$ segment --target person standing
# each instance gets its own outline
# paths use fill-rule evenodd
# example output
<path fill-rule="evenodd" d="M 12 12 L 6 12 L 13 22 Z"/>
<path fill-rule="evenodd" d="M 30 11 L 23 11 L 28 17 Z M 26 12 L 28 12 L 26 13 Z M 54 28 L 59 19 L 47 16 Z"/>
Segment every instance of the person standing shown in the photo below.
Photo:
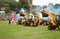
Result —
<path fill-rule="evenodd" d="M 9 14 L 8 19 L 10 25 L 11 23 L 11 14 Z"/>
<path fill-rule="evenodd" d="M 9 20 L 9 24 L 11 24 L 11 17 Z"/>
<path fill-rule="evenodd" d="M 12 11 L 12 24 L 14 24 L 15 16 L 16 12 L 14 11 Z"/>

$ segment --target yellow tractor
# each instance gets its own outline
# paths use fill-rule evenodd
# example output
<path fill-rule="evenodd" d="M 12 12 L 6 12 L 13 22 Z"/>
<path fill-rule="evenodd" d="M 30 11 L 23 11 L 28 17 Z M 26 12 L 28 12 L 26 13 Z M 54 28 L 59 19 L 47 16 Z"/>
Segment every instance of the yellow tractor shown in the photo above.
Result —
<path fill-rule="evenodd" d="M 28 19 L 24 20 L 22 24 L 25 26 L 27 25 L 33 27 L 35 27 L 41 24 L 42 22 L 42 21 L 39 16 L 41 15 L 38 14 L 34 15 L 33 13 L 29 13 Z"/>
<path fill-rule="evenodd" d="M 24 21 L 26 21 L 28 18 L 28 14 L 25 12 L 20 12 L 20 18 L 18 20 L 17 24 L 18 24 L 22 25 Z"/>
<path fill-rule="evenodd" d="M 24 11 L 20 12 L 20 15 L 22 17 L 21 19 L 19 19 L 19 21 L 17 22 L 17 24 L 20 24 L 25 26 L 31 26 L 31 27 L 35 27 L 37 26 L 40 25 L 41 22 L 42 22 L 39 16 L 39 14 L 34 15 L 33 13 L 27 14 L 26 12 L 23 12 Z M 23 18 L 23 19 L 22 18 Z"/>
<path fill-rule="evenodd" d="M 39 25 L 41 25 L 42 21 L 41 17 L 40 17 L 39 13 L 34 14 L 36 15 L 32 14 L 29 16 L 31 16 L 30 21 L 30 26 L 34 26 L 35 27 Z"/>
<path fill-rule="evenodd" d="M 32 27 L 36 27 L 38 24 L 37 23 L 38 21 L 36 16 L 31 13 L 29 16 L 29 18 L 27 20 L 23 22 L 23 25 L 27 25 Z"/>
<path fill-rule="evenodd" d="M 52 30 L 58 28 L 60 31 L 60 15 L 59 15 L 56 16 L 56 15 L 55 15 L 50 12 L 45 11 L 42 13 L 47 14 L 49 14 L 47 15 L 51 17 L 49 18 L 51 19 L 47 20 L 48 26 L 48 30 Z M 57 18 L 57 17 L 58 16 L 58 19 Z"/>
<path fill-rule="evenodd" d="M 38 20 L 37 25 L 41 25 L 42 23 L 42 19 L 40 13 L 38 13 L 36 14 L 37 18 L 37 22 Z"/>
<path fill-rule="evenodd" d="M 37 21 L 38 23 L 37 17 L 33 14 L 30 15 L 25 12 L 20 12 L 20 16 L 24 18 L 22 19 L 21 17 L 18 21 L 17 24 L 20 24 L 25 26 L 29 26 L 34 27 L 32 26 L 37 26 Z"/>
<path fill-rule="evenodd" d="M 35 15 L 30 15 L 30 20 L 29 18 L 30 22 L 30 26 L 31 26 L 35 27 L 39 25 L 37 23 L 38 21 L 37 16 Z"/>

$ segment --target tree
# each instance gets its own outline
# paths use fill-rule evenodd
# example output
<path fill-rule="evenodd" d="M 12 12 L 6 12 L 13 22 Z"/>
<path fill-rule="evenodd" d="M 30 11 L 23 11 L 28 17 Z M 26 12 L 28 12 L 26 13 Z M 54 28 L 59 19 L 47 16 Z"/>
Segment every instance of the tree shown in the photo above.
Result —
<path fill-rule="evenodd" d="M 60 4 L 55 4 L 54 8 L 55 7 L 56 8 L 60 8 Z"/>
<path fill-rule="evenodd" d="M 10 7 L 7 7 L 5 11 L 6 13 L 10 13 L 11 11 Z"/>
<path fill-rule="evenodd" d="M 29 6 L 30 8 L 28 1 L 26 0 L 19 0 L 19 2 L 17 2 L 14 0 L 0 0 L 0 7 L 7 7 L 6 10 L 6 12 L 11 12 L 8 10 L 18 10 L 20 8 L 25 8 L 29 10 Z"/>
<path fill-rule="evenodd" d="M 21 7 L 28 9 L 30 8 L 29 5 L 28 0 L 20 0 L 21 4 Z"/>

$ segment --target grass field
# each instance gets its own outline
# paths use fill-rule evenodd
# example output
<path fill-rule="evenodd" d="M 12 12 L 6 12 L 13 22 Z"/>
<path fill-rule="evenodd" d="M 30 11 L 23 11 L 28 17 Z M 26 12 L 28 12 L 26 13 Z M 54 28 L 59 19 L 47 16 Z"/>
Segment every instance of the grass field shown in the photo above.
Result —
<path fill-rule="evenodd" d="M 34 27 L 25 27 L 21 25 L 14 25 L 8 24 L 8 21 L 0 21 L 0 39 L 60 39 L 60 31 L 58 30 L 51 30 L 49 31 L 46 26 L 42 26 Z"/>

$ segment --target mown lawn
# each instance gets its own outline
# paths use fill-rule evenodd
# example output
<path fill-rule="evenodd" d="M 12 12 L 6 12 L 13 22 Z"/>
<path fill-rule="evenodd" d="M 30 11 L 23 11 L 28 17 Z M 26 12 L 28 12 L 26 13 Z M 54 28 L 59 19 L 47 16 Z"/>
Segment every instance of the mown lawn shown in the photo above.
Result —
<path fill-rule="evenodd" d="M 34 27 L 25 27 L 21 25 L 14 25 L 8 24 L 8 21 L 0 21 L 0 39 L 60 39 L 60 31 L 58 30 L 51 30 L 49 31 L 46 26 L 42 26 Z"/>

